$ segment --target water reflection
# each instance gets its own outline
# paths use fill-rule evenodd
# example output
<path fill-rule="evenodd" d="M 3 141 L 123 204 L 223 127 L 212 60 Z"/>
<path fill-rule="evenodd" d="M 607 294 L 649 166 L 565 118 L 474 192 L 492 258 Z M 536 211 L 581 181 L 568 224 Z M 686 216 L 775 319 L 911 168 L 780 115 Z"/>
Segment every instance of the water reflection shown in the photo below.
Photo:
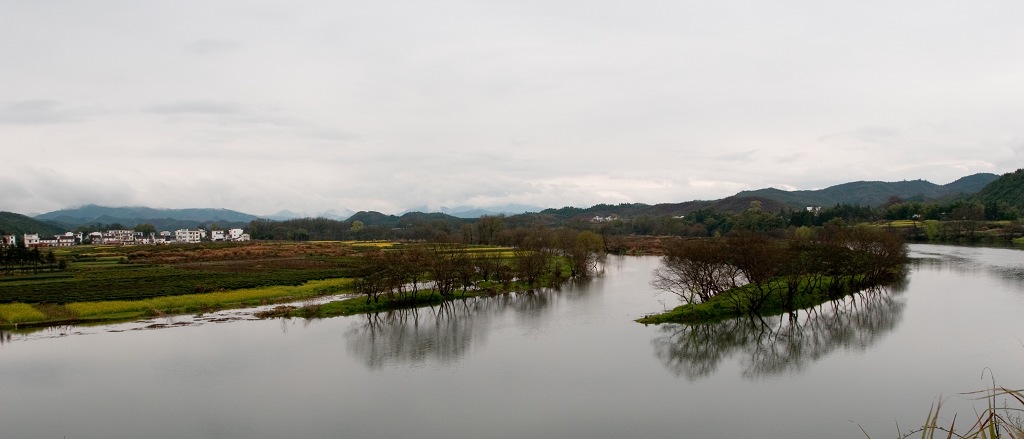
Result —
<path fill-rule="evenodd" d="M 349 352 L 361 358 L 367 367 L 374 370 L 390 365 L 417 365 L 432 362 L 447 364 L 455 362 L 466 356 L 473 342 L 483 342 L 494 318 L 511 312 L 525 322 L 542 320 L 553 300 L 554 290 L 537 290 L 521 293 L 503 294 L 498 296 L 460 299 L 429 307 L 395 310 L 356 317 L 353 325 L 345 334 Z"/>
<path fill-rule="evenodd" d="M 993 251 L 989 248 L 936 245 L 911 246 L 911 255 L 910 264 L 912 268 L 917 269 L 924 267 L 929 267 L 944 270 L 966 276 L 974 276 L 979 272 L 987 272 L 993 274 L 999 279 L 1010 285 L 1017 286 L 1024 282 L 1024 252 L 1013 249 L 1004 249 L 1009 251 Z"/>
<path fill-rule="evenodd" d="M 652 341 L 656 355 L 675 375 L 692 381 L 709 376 L 728 358 L 740 356 L 743 378 L 752 379 L 778 375 L 792 371 L 799 371 L 809 364 L 823 358 L 838 348 L 865 350 L 887 334 L 893 331 L 900 322 L 905 304 L 898 294 L 901 289 L 879 287 L 793 314 L 762 319 L 738 319 L 708 325 L 663 325 L 661 335 Z"/>

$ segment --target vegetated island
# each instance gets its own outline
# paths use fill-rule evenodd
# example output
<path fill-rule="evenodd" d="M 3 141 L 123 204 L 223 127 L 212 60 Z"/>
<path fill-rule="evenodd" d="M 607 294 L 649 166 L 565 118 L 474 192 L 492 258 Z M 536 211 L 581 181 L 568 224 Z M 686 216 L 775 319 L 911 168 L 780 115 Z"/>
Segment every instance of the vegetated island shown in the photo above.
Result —
<path fill-rule="evenodd" d="M 797 229 L 789 239 L 775 239 L 762 234 L 745 233 L 729 237 L 690 239 L 673 239 L 663 243 L 663 266 L 654 272 L 653 286 L 674 293 L 684 304 L 664 313 L 645 316 L 636 321 L 647 324 L 672 323 L 700 324 L 747 316 L 752 318 L 794 312 L 894 281 L 902 276 L 907 257 L 906 245 L 900 237 L 873 226 L 842 227 L 829 225 L 817 230 L 806 228 Z"/>

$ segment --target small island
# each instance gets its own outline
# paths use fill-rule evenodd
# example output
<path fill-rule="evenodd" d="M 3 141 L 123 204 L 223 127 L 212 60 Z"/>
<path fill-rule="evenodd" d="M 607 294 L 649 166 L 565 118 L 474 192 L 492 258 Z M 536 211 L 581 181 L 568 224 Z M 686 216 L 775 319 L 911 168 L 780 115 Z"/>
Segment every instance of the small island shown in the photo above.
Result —
<path fill-rule="evenodd" d="M 905 244 L 899 236 L 871 226 L 843 227 L 833 224 L 819 229 L 799 228 L 786 238 L 774 238 L 764 234 L 745 233 L 726 237 L 691 239 L 673 239 L 664 243 L 663 267 L 655 270 L 652 285 L 676 295 L 683 304 L 664 313 L 645 316 L 637 321 L 644 324 L 675 323 L 695 324 L 715 322 L 737 317 L 777 315 L 804 309 L 860 291 L 880 286 L 897 279 L 902 275 L 907 256 Z"/>

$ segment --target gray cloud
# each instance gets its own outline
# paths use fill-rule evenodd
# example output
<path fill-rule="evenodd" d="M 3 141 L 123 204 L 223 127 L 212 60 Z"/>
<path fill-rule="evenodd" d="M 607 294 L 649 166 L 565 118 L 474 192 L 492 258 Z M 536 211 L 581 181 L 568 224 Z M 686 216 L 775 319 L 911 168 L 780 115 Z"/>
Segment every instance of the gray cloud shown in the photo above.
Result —
<path fill-rule="evenodd" d="M 50 124 L 76 122 L 82 119 L 81 114 L 74 110 L 69 109 L 59 101 L 47 99 L 32 99 L 12 102 L 0 102 L 0 123 L 19 124 Z"/>
<path fill-rule="evenodd" d="M 242 113 L 240 106 L 234 103 L 227 102 L 205 101 L 177 101 L 168 103 L 160 104 L 148 107 L 144 111 L 160 114 L 169 114 L 173 115 L 182 114 L 196 114 L 233 115 Z"/>
<path fill-rule="evenodd" d="M 188 207 L 223 207 L 256 212 L 367 209 L 395 212 L 414 206 L 521 203 L 556 207 L 621 201 L 666 202 L 716 198 L 766 186 L 812 189 L 855 180 L 928 179 L 944 183 L 974 172 L 1009 172 L 1020 166 L 1024 93 L 1019 53 L 1024 53 L 1023 5 L 876 2 L 803 4 L 798 13 L 761 2 L 689 3 L 584 2 L 575 0 L 450 3 L 399 1 L 386 3 L 303 1 L 288 3 L 161 1 L 128 3 L 100 0 L 96 3 L 66 2 L 56 9 L 34 2 L 12 2 L 0 13 L 0 131 L 7 160 L 25 164 L 47 159 L 47 172 L 14 167 L 5 172 L 4 187 L 19 188 L 19 195 L 0 199 L 12 210 L 35 211 L 91 202 Z M 110 167 L 110 157 L 122 157 L 128 165 Z"/>
<path fill-rule="evenodd" d="M 189 53 L 204 56 L 226 54 L 240 50 L 244 45 L 235 41 L 212 38 L 206 38 L 189 43 L 185 46 L 185 50 Z"/>

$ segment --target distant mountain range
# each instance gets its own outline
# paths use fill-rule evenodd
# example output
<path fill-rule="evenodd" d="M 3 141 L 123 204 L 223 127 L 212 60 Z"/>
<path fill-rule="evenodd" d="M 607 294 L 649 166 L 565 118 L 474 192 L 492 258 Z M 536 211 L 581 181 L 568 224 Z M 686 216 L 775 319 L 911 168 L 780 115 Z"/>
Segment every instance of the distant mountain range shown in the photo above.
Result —
<path fill-rule="evenodd" d="M 398 215 L 388 215 L 376 212 L 328 211 L 314 216 L 284 210 L 273 215 L 258 216 L 226 209 L 157 209 L 145 207 L 109 207 L 90 205 L 46 213 L 32 217 L 0 211 L 0 232 L 11 234 L 30 233 L 53 234 L 86 225 L 117 223 L 129 228 L 145 223 L 153 224 L 158 230 L 171 230 L 216 224 L 222 227 L 246 227 L 251 221 L 262 218 L 279 221 L 315 217 L 346 221 L 359 220 L 365 224 L 398 227 L 410 222 L 440 220 L 458 222 L 486 215 L 507 215 L 512 222 L 516 217 L 544 223 L 556 223 L 571 219 L 585 220 L 600 217 L 672 216 L 687 215 L 704 208 L 724 212 L 739 212 L 747 209 L 752 201 L 758 201 L 764 210 L 802 209 L 808 206 L 830 207 L 839 204 L 864 205 L 875 207 L 896 198 L 906 201 L 949 201 L 966 195 L 982 202 L 1003 202 L 1024 212 L 1024 169 L 1000 176 L 988 172 L 967 176 L 945 185 L 939 185 L 922 180 L 893 182 L 861 181 L 842 184 L 818 190 L 787 191 L 771 188 L 740 192 L 733 196 L 717 200 L 701 200 L 650 205 L 639 203 L 627 203 L 616 205 L 600 204 L 586 208 L 566 207 L 555 209 L 544 209 L 523 205 L 510 205 L 481 209 L 468 207 L 442 208 L 442 212 L 426 213 L 411 211 Z"/>
<path fill-rule="evenodd" d="M 452 208 L 443 206 L 438 209 L 431 209 L 425 206 L 415 207 L 404 211 L 398 214 L 400 216 L 408 213 L 419 212 L 442 213 L 458 218 L 468 219 L 479 218 L 483 216 L 514 215 L 530 212 L 538 212 L 544 209 L 543 207 L 519 204 L 504 204 L 506 205 L 490 206 L 486 209 L 470 206 L 460 206 Z"/>
<path fill-rule="evenodd" d="M 88 205 L 77 208 L 60 210 L 35 216 L 34 219 L 62 226 L 69 229 L 96 224 L 120 224 L 128 229 L 140 224 L 152 224 L 159 230 L 173 230 L 181 228 L 194 228 L 215 223 L 223 227 L 236 227 L 244 225 L 259 217 L 227 209 L 202 209 L 198 208 L 182 209 L 158 209 L 146 207 L 109 207 L 94 205 Z"/>
<path fill-rule="evenodd" d="M 347 219 L 352 216 L 355 212 L 348 209 L 344 209 L 341 211 L 331 209 L 317 214 L 311 214 L 298 212 L 294 212 L 289 210 L 282 210 L 270 215 L 260 215 L 261 218 L 275 220 L 277 221 L 304 218 L 324 218 L 342 221 Z"/>

